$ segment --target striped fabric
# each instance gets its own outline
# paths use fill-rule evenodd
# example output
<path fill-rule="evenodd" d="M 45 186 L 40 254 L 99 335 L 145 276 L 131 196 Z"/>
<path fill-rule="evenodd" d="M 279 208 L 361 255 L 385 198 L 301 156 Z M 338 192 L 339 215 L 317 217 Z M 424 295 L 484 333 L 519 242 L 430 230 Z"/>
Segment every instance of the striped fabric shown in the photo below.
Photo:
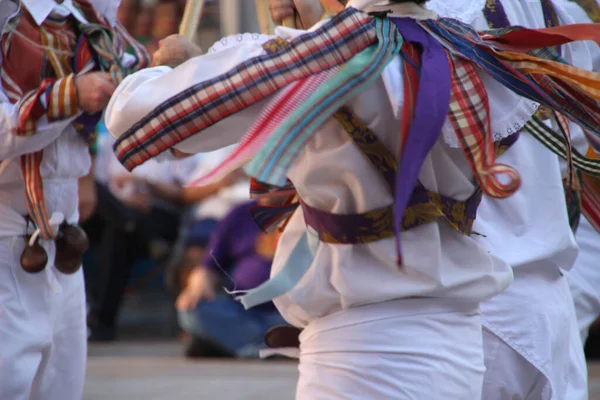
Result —
<path fill-rule="evenodd" d="M 244 63 L 233 71 L 193 87 L 168 100 L 132 127 L 115 145 L 117 156 L 127 168 L 131 169 L 193 134 L 197 133 L 206 127 L 256 101 L 286 85 L 286 81 L 280 78 L 278 74 L 313 74 L 318 71 L 305 69 L 306 61 L 297 59 L 294 72 L 289 62 L 284 68 L 281 64 L 281 56 L 293 60 L 300 40 L 315 46 L 313 53 L 325 54 L 325 60 L 331 60 L 327 55 L 345 48 L 348 56 L 336 59 L 340 64 L 352 55 L 351 51 L 363 49 L 375 39 L 365 32 L 373 32 L 372 19 L 350 7 L 335 17 L 314 33 L 301 36 L 296 43 L 292 42 L 286 51 L 280 51 L 277 55 L 262 56 Z M 505 61 L 501 61 L 490 52 L 490 43 L 485 42 L 467 26 L 456 21 L 443 19 L 438 21 L 423 21 L 422 25 L 436 35 L 450 51 L 470 59 L 477 58 L 476 54 L 484 54 L 486 61 L 491 61 L 493 66 L 485 66 L 488 70 L 501 67 L 501 73 L 490 71 L 499 79 L 509 78 L 511 89 L 536 100 L 548 103 L 554 108 L 562 109 L 565 97 L 560 91 L 550 92 L 546 82 L 537 82 L 516 69 L 529 67 L 522 64 L 512 67 Z M 255 157 L 249 168 L 262 181 L 278 184 L 285 182 L 285 166 L 277 171 L 269 170 L 273 163 L 258 166 L 260 157 Z M 577 121 L 591 127 L 596 123 L 594 113 L 595 101 L 590 100 L 587 109 L 575 109 L 569 111 Z M 337 32 L 350 26 L 357 28 L 362 24 L 364 28 L 359 31 L 365 35 L 346 36 L 336 42 L 314 41 L 317 36 L 332 37 L 332 32 Z M 577 75 L 575 80 L 553 77 L 551 83 L 562 91 L 564 87 L 583 80 Z M 269 58 L 276 60 L 268 69 L 262 64 Z M 467 55 L 454 48 L 457 44 L 468 50 Z M 332 66 L 329 62 L 318 68 L 319 72 Z M 218 87 L 233 89 L 223 93 L 219 92 Z M 289 165 L 293 157 L 293 150 L 288 159 L 284 165 Z M 493 44 L 494 48 L 502 48 L 497 39 Z M 556 62 L 543 66 L 555 68 Z M 261 151 L 264 155 L 270 150 L 263 147 Z M 544 63 L 536 58 L 532 60 L 537 63 Z M 579 75 L 581 71 L 570 68 Z M 590 83 L 591 76 L 583 83 Z M 568 95 L 574 95 L 575 88 Z M 536 31 L 526 30 L 527 34 Z M 582 90 L 581 85 L 575 89 Z"/>
<path fill-rule="evenodd" d="M 102 70 L 111 71 L 119 70 L 118 75 L 120 75 L 116 82 L 117 83 L 127 74 L 149 66 L 151 61 L 150 56 L 145 47 L 131 36 L 119 21 L 112 29 L 104 16 L 97 12 L 87 0 L 74 0 L 75 5 L 82 11 L 89 23 L 85 25 L 78 23 L 77 29 L 84 37 L 88 39 L 93 51 L 98 57 L 99 66 Z M 122 57 L 128 45 L 133 50 L 135 58 L 135 62 L 127 68 L 121 64 Z"/>
<path fill-rule="evenodd" d="M 564 137 L 549 127 L 539 118 L 534 116 L 531 120 L 527 122 L 524 128 L 529 132 L 551 151 L 558 155 L 563 159 L 568 160 L 567 154 L 568 152 Z M 576 169 L 591 175 L 600 176 L 600 160 L 595 158 L 580 154 L 575 148 L 571 148 L 572 164 Z"/>
<path fill-rule="evenodd" d="M 520 185 L 520 176 L 511 166 L 495 163 L 496 150 L 491 133 L 491 124 L 489 116 L 489 102 L 485 88 L 473 64 L 461 58 L 452 57 L 453 67 L 451 101 L 449 111 L 449 119 L 456 133 L 458 139 L 479 185 L 491 197 L 503 198 L 515 192 Z M 508 182 L 504 184 L 497 178 L 501 174 L 508 178 Z"/>
<path fill-rule="evenodd" d="M 579 200 L 581 211 L 596 230 L 600 234 L 600 179 L 597 171 L 582 170 L 581 178 L 582 188 L 581 195 L 579 199 L 574 199 L 572 203 L 576 205 L 575 201 Z M 597 0 L 572 0 L 584 9 L 591 20 L 595 23 L 600 23 L 600 5 Z M 589 158 L 596 162 L 600 161 L 593 151 L 588 151 Z"/>
<path fill-rule="evenodd" d="M 78 110 L 72 76 L 65 70 L 70 72 L 69 63 L 69 58 L 74 48 L 76 37 L 71 31 L 68 20 L 56 21 L 49 18 L 44 29 L 39 29 L 28 15 L 16 21 L 11 22 L 11 30 L 9 34 L 3 36 L 2 40 L 3 60 L 1 72 L 3 89 L 11 102 L 15 103 L 19 102 L 18 124 L 17 135 L 29 136 L 35 133 L 37 128 L 37 121 L 46 114 L 50 120 L 64 118 L 75 115 Z M 45 48 L 56 49 L 55 53 L 44 51 Z M 39 37 L 40 43 L 36 46 L 35 37 Z M 42 68 L 46 62 L 49 68 Z M 52 69 L 58 72 L 53 73 Z"/>
<path fill-rule="evenodd" d="M 279 50 L 247 61 L 231 71 L 206 82 L 191 87 L 165 102 L 137 123 L 116 142 L 115 149 L 118 157 L 127 169 L 131 169 L 175 144 L 268 95 L 283 89 L 271 107 L 275 119 L 259 118 L 262 128 L 273 122 L 267 137 L 238 150 L 246 155 L 237 161 L 251 160 L 246 168 L 250 175 L 267 184 L 281 186 L 287 182 L 287 173 L 303 146 L 323 121 L 333 115 L 349 96 L 356 94 L 370 79 L 378 77 L 381 70 L 394 55 L 399 53 L 403 38 L 385 19 L 373 18 L 349 7 L 325 23 L 316 31 L 300 36 Z M 545 30 L 512 29 L 480 35 L 467 25 L 455 20 L 441 19 L 416 22 L 438 44 L 443 46 L 453 67 L 450 117 L 478 182 L 485 193 L 495 197 L 509 196 L 519 186 L 519 177 L 512 168 L 495 163 L 495 150 L 489 134 L 489 113 L 485 91 L 475 71 L 475 66 L 482 68 L 514 92 L 548 106 L 587 128 L 592 136 L 599 137 L 600 95 L 597 89 L 600 76 L 556 62 L 558 56 L 551 49 L 547 51 L 549 60 L 518 53 L 514 49 L 534 50 L 545 45 L 560 46 L 576 39 L 600 39 L 600 27 L 591 26 Z M 496 174 L 508 174 L 509 184 L 502 184 Z M 302 105 L 285 108 L 294 99 L 301 99 Z M 254 127 L 256 135 L 267 130 Z M 395 218 L 401 217 L 401 210 L 395 210 Z M 303 90 L 297 94 L 291 87 Z M 297 57 L 303 51 L 306 58 Z M 321 65 L 316 62 L 322 56 Z"/>
<path fill-rule="evenodd" d="M 36 133 L 38 120 L 45 116 L 51 121 L 72 117 L 78 113 L 77 99 L 70 63 L 77 39 L 70 19 L 55 19 L 51 16 L 45 22 L 42 27 L 38 27 L 28 14 L 24 14 L 11 22 L 9 34 L 3 36 L 2 41 L 3 58 L 2 67 L 2 84 L 10 101 L 19 104 L 18 115 L 17 135 L 30 136 Z M 21 156 L 21 167 L 25 182 L 26 202 L 28 212 L 35 224 L 41 228 L 43 238 L 49 239 L 54 237 L 54 233 L 49 224 L 44 198 L 44 187 L 40 171 L 43 154 L 42 150 L 37 152 Z"/>
<path fill-rule="evenodd" d="M 424 21 L 423 25 L 434 34 L 441 36 L 452 53 L 469 58 L 508 88 L 525 97 L 542 104 L 553 110 L 557 110 L 567 118 L 582 126 L 593 147 L 600 151 L 600 115 L 599 110 L 600 90 L 600 75 L 551 60 L 537 58 L 531 55 L 502 50 L 506 43 L 509 48 L 519 47 L 530 50 L 535 47 L 532 43 L 538 43 L 545 40 L 553 45 L 564 44 L 572 40 L 568 37 L 548 34 L 553 31 L 564 32 L 565 27 L 539 30 L 532 30 L 520 28 L 512 28 L 502 31 L 508 34 L 500 36 L 498 41 L 494 36 L 487 35 L 487 40 L 493 43 L 494 53 L 490 53 L 485 50 L 487 44 L 468 27 L 453 20 L 440 20 L 440 24 Z M 549 49 L 539 54 L 562 61 L 558 55 Z"/>
<path fill-rule="evenodd" d="M 500 29 L 508 27 L 511 25 L 509 21 L 501 0 L 487 0 L 483 11 L 489 27 L 492 29 Z M 559 26 L 559 19 L 552 0 L 539 0 L 542 7 L 542 11 L 546 27 L 552 27 Z M 560 48 L 556 47 L 552 47 L 554 51 L 560 53 Z"/>
<path fill-rule="evenodd" d="M 88 31 L 88 26 L 80 23 L 71 17 L 64 18 L 50 15 L 41 26 L 37 25 L 26 11 L 22 10 L 20 14 L 8 23 L 7 33 L 2 36 L 2 60 L 1 76 L 3 89 L 12 103 L 19 104 L 17 129 L 14 134 L 25 136 L 35 135 L 37 128 L 37 123 L 44 116 L 49 122 L 61 120 L 78 115 L 79 111 L 74 80 L 75 74 L 96 69 L 109 70 L 117 61 L 119 69 L 124 47 L 123 40 L 135 42 L 130 37 L 121 40 L 118 35 L 114 35 L 106 23 L 86 1 L 75 1 L 75 6 L 79 8 L 88 21 L 94 21 L 90 25 L 109 33 L 98 38 Z M 26 204 L 30 217 L 39 228 L 44 239 L 51 239 L 56 236 L 49 224 L 44 197 L 44 187 L 40 170 L 43 154 L 42 150 L 37 152 L 21 156 L 21 167 L 25 182 Z M 95 141 L 95 137 L 91 134 L 100 115 L 95 118 L 85 114 L 74 122 L 74 126 L 90 145 Z M 135 67 L 142 67 L 148 65 L 149 57 L 145 51 L 140 50 Z M 111 48 L 110 59 L 99 51 L 105 48 Z M 133 48 L 142 49 L 139 44 Z M 96 59 L 100 61 L 100 65 L 95 64 Z M 83 31 L 84 37 L 78 34 Z"/>
<path fill-rule="evenodd" d="M 581 191 L 581 211 L 596 230 L 596 231 L 600 233 L 600 180 L 597 176 L 593 176 L 582 172 L 581 177 L 582 190 Z M 600 161 L 600 158 L 590 148 L 587 155 L 597 161 Z"/>
<path fill-rule="evenodd" d="M 293 83 L 278 93 L 258 117 L 232 153 L 219 165 L 206 175 L 190 183 L 191 186 L 202 186 L 207 182 L 220 179 L 226 175 L 242 166 L 254 157 L 277 127 L 283 122 L 282 115 L 288 115 L 299 105 L 301 100 L 309 96 L 312 89 L 322 85 L 336 72 L 334 68 Z M 265 48 L 274 47 L 276 43 L 266 43 Z M 274 185 L 261 182 L 260 185 L 272 188 Z"/>
<path fill-rule="evenodd" d="M 564 180 L 565 196 L 570 226 L 574 233 L 578 227 L 580 215 L 582 211 L 582 197 L 586 198 L 586 205 L 585 210 L 587 218 L 592 221 L 600 221 L 600 217 L 594 204 L 600 201 L 598 192 L 588 192 L 592 189 L 600 187 L 598 184 L 594 184 L 593 180 L 598 180 L 600 170 L 598 160 L 591 157 L 584 157 L 574 149 L 572 149 L 568 125 L 564 117 L 557 113 L 544 111 L 542 106 L 533 118 L 525 125 L 525 129 L 529 132 L 548 148 L 566 160 L 568 168 L 567 176 Z M 497 3 L 498 7 L 491 8 L 486 7 L 484 13 L 491 27 L 504 28 L 510 25 L 500 0 L 488 0 L 488 4 L 492 2 Z M 541 0 L 545 23 L 546 27 L 560 26 L 557 15 L 551 0 Z M 561 134 L 556 133 L 540 120 L 547 119 L 553 116 L 558 123 Z M 560 48 L 542 49 L 537 52 L 544 52 L 547 58 L 559 59 L 556 54 L 560 55 Z M 582 172 L 588 174 L 583 187 L 587 192 L 582 196 L 581 180 Z M 597 3 L 593 0 L 594 5 L 598 8 Z"/>
<path fill-rule="evenodd" d="M 269 137 L 256 155 L 245 168 L 249 176 L 254 176 L 260 181 L 279 186 L 286 182 L 289 169 L 297 159 L 305 145 L 314 135 L 318 127 L 328 119 L 348 101 L 379 77 L 384 68 L 400 50 L 402 42 L 401 37 L 397 37 L 395 29 L 388 19 L 376 19 L 377 44 L 368 47 L 346 62 L 347 63 L 321 85 L 311 85 L 311 89 L 306 92 L 306 97 L 299 93 L 295 93 L 294 98 L 297 105 L 294 110 L 283 118 L 282 122 Z M 315 79 L 311 77 L 306 80 Z"/>
<path fill-rule="evenodd" d="M 284 187 L 278 187 L 264 183 L 259 181 L 254 178 L 250 178 L 250 197 L 254 199 L 258 199 L 266 196 L 270 197 L 274 194 L 286 196 L 295 192 L 293 185 L 289 179 Z"/>
<path fill-rule="evenodd" d="M 187 138 L 226 117 L 231 115 L 297 81 L 342 65 L 358 53 L 377 41 L 374 19 L 365 14 L 349 8 L 334 17 L 315 31 L 303 35 L 290 42 L 287 48 L 246 61 L 230 71 L 213 79 L 195 85 L 166 101 L 138 122 L 115 143 L 115 153 L 123 165 L 130 170 Z"/>

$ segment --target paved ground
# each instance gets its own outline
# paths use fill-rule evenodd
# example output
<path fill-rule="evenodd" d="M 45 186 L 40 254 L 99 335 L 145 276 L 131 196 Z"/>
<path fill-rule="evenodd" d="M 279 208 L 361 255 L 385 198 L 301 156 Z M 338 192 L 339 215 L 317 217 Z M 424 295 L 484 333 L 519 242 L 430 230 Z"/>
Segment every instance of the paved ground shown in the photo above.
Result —
<path fill-rule="evenodd" d="M 214 361 L 192 362 L 186 361 L 182 358 L 180 345 L 172 343 L 149 342 L 142 344 L 132 344 L 122 343 L 114 345 L 91 346 L 84 400 L 260 400 L 280 400 L 293 399 L 297 375 L 295 362 L 285 361 L 254 362 L 238 361 Z"/>
<path fill-rule="evenodd" d="M 588 381 L 589 389 L 589 400 L 600 400 L 600 362 L 588 363 L 588 369 L 589 383 Z"/>
<path fill-rule="evenodd" d="M 193 362 L 185 361 L 181 356 L 181 346 L 173 342 L 157 342 L 149 341 L 144 343 L 134 342 L 121 342 L 109 345 L 91 345 L 87 380 L 84 400 L 282 400 L 293 399 L 297 374 L 295 363 L 286 361 L 251 362 L 241 361 L 213 361 Z M 600 363 L 591 363 L 589 367 L 590 379 L 590 400 L 600 400 Z"/>

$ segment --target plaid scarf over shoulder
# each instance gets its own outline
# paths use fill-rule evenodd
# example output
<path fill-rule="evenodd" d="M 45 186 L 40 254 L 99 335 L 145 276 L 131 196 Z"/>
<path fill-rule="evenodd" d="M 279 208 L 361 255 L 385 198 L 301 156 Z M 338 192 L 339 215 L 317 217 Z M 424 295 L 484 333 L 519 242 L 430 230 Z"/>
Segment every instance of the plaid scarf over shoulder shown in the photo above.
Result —
<path fill-rule="evenodd" d="M 372 17 L 355 9 L 347 8 L 313 31 L 297 37 L 276 51 L 245 61 L 232 70 L 210 80 L 194 85 L 169 99 L 134 124 L 115 144 L 116 157 L 130 170 L 189 137 L 200 133 L 207 127 L 276 92 L 275 103 L 269 104 L 220 172 L 224 173 L 245 163 L 248 174 L 265 184 L 286 187 L 287 172 L 324 120 L 331 117 L 347 101 L 378 76 L 393 56 L 400 55 L 403 40 L 417 41 L 424 50 L 438 53 L 443 78 L 448 84 L 438 88 L 441 93 L 418 94 L 417 103 L 441 97 L 447 99 L 445 109 L 477 181 L 484 194 L 495 197 L 507 197 L 519 188 L 519 174 L 511 167 L 495 163 L 496 151 L 490 129 L 488 96 L 477 72 L 477 66 L 487 72 L 511 91 L 554 110 L 585 128 L 593 142 L 600 143 L 600 75 L 578 69 L 567 64 L 551 49 L 576 40 L 593 40 L 600 43 L 600 26 L 586 25 L 534 30 L 517 27 L 481 33 L 458 21 L 449 19 L 414 21 Z M 398 171 L 395 190 L 414 177 L 422 160 L 411 166 L 411 155 L 401 149 L 399 157 L 401 167 Z M 395 220 L 402 220 L 403 206 L 396 204 Z M 422 117 L 413 115 L 411 125 L 422 125 Z M 401 143 L 419 142 L 409 134 Z M 395 199 L 406 198 L 407 193 L 395 193 Z M 508 176 L 508 183 L 501 183 L 500 174 Z M 403 38 L 409 29 L 414 38 Z M 430 78 L 420 77 L 424 83 L 434 75 L 429 74 Z M 431 135 L 439 135 L 441 126 Z M 297 104 L 290 110 L 288 104 Z M 407 170 L 412 176 L 407 180 Z M 413 185 L 403 185 L 412 190 Z"/>

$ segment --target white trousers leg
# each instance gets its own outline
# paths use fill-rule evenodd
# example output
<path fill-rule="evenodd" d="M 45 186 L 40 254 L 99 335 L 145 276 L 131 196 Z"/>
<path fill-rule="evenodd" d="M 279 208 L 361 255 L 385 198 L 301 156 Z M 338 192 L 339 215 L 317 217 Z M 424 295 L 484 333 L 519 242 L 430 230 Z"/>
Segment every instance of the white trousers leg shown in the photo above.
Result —
<path fill-rule="evenodd" d="M 582 343 L 586 343 L 589 327 L 600 314 L 600 235 L 590 223 L 585 216 L 581 216 L 580 223 L 575 236 L 579 247 L 579 252 L 578 257 L 572 269 L 566 273 L 575 306 Z"/>
<path fill-rule="evenodd" d="M 515 268 L 515 278 L 512 285 L 504 292 L 481 305 L 484 323 L 483 342 L 486 370 L 484 381 L 483 400 L 564 400 L 587 400 L 587 369 L 577 325 L 572 297 L 566 280 L 552 264 L 545 265 L 541 261 L 539 265 Z"/>
<path fill-rule="evenodd" d="M 24 244 L 23 238 L 0 239 L 0 398 L 14 400 L 81 400 L 83 393 L 87 344 L 87 337 L 85 319 L 85 299 L 82 270 L 72 275 L 64 275 L 51 266 L 37 274 L 30 274 L 23 271 L 20 266 L 20 257 Z"/>
<path fill-rule="evenodd" d="M 571 321 L 570 338 L 569 342 L 570 346 L 569 371 L 568 380 L 566 390 L 565 398 L 571 400 L 587 400 L 589 391 L 588 384 L 588 374 L 586 361 L 582 343 L 577 319 L 575 314 L 575 310 L 573 307 L 573 317 Z"/>
<path fill-rule="evenodd" d="M 481 324 L 478 312 L 467 313 L 457 312 L 441 312 L 437 313 L 398 316 L 330 329 L 306 335 L 310 325 L 301 336 L 300 374 L 296 398 L 300 400 L 379 400 L 383 399 L 408 400 L 440 399 L 451 400 L 480 399 L 484 372 L 481 337 Z M 377 312 L 375 307 L 368 312 Z"/>
<path fill-rule="evenodd" d="M 483 400 L 522 400 L 526 399 L 547 400 L 552 398 L 552 389 L 550 383 L 543 374 L 516 351 L 495 335 L 484 328 L 483 333 L 483 342 L 486 372 L 483 387 Z"/>

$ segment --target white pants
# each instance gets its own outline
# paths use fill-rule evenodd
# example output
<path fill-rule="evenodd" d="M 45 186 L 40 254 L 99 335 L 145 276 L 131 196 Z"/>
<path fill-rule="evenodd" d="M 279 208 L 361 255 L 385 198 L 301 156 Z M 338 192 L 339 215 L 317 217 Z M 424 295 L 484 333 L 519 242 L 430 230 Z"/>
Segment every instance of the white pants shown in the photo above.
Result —
<path fill-rule="evenodd" d="M 484 328 L 483 333 L 484 350 L 486 371 L 483 388 L 483 400 L 502 400 L 506 399 L 517 400 L 527 399 L 536 400 L 547 400 L 561 398 L 553 395 L 552 384 L 540 370 L 536 368 L 520 354 L 501 339 Z M 576 348 L 569 364 L 570 377 L 564 400 L 583 400 L 588 398 L 587 380 L 581 374 L 581 363 L 577 361 L 579 357 Z"/>
<path fill-rule="evenodd" d="M 444 399 L 449 400 L 480 399 L 484 370 L 480 318 L 477 308 L 470 307 L 452 311 L 411 308 L 412 314 L 402 315 L 398 310 L 407 311 L 416 302 L 412 300 L 399 300 L 355 308 L 332 315 L 339 321 L 348 316 L 348 324 L 330 323 L 329 316 L 313 322 L 301 333 L 300 373 L 296 399 L 303 400 L 380 400 L 384 399 L 405 400 Z M 365 322 L 358 322 L 363 314 Z"/>
<path fill-rule="evenodd" d="M 576 234 L 576 239 L 579 246 L 579 254 L 574 266 L 566 274 L 575 304 L 575 308 L 582 342 L 585 343 L 588 335 L 588 331 L 590 326 L 600 313 L 600 235 L 588 221 L 582 214 Z"/>
<path fill-rule="evenodd" d="M 20 265 L 20 258 L 24 243 L 23 237 L 17 237 L 10 239 L 0 239 L 0 399 L 5 400 L 81 400 L 83 395 L 87 341 L 85 317 L 85 297 L 82 271 L 69 275 L 62 274 L 53 267 L 47 266 L 45 270 L 37 274 L 30 274 L 23 271 Z"/>
<path fill-rule="evenodd" d="M 483 324 L 485 328 L 483 334 L 483 344 L 486 370 L 483 388 L 483 400 L 587 400 L 587 369 L 577 325 L 572 299 L 566 279 L 562 276 L 556 267 L 541 262 L 534 266 L 515 268 L 515 277 L 512 285 L 505 292 L 481 304 Z M 544 273 L 540 273 L 540 268 L 546 268 Z"/>

